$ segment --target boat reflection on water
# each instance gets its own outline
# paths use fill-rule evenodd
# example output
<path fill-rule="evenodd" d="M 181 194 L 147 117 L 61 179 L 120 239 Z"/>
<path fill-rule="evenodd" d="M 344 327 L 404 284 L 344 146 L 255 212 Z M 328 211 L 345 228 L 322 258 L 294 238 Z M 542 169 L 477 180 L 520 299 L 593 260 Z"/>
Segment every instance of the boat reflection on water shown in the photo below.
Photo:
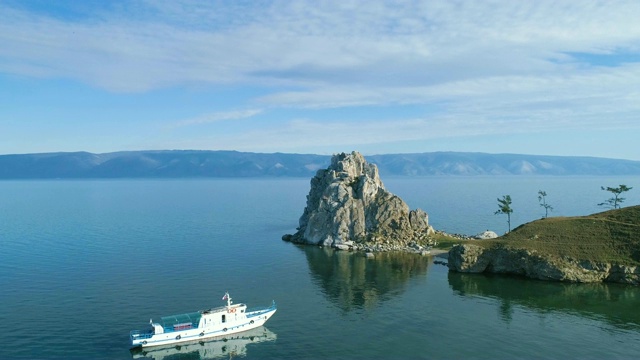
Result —
<path fill-rule="evenodd" d="M 343 251 L 336 251 L 329 248 L 320 248 L 307 246 L 300 249 L 305 252 L 310 270 L 314 280 L 330 300 L 336 304 L 344 311 L 350 311 L 356 309 L 367 309 L 376 308 L 382 302 L 392 299 L 399 293 L 404 291 L 408 281 L 414 276 L 424 276 L 431 263 L 431 257 L 399 252 L 388 252 L 376 253 L 374 258 L 368 259 L 361 253 L 355 253 Z"/>
<path fill-rule="evenodd" d="M 588 284 L 541 281 L 503 275 L 479 274 L 469 274 L 449 272 L 448 277 L 449 284 L 455 294 L 463 297 L 476 296 L 495 299 L 500 301 L 500 317 L 507 322 L 511 321 L 515 306 L 522 306 L 540 313 L 546 313 L 554 311 L 596 319 L 603 320 L 619 328 L 636 330 L 640 329 L 640 312 L 637 307 L 640 302 L 640 288 L 631 285 L 599 283 Z"/>
<path fill-rule="evenodd" d="M 254 329 L 239 333 L 207 339 L 207 341 L 199 341 L 187 342 L 176 345 L 168 346 L 161 346 L 146 348 L 132 348 L 131 352 L 133 359 L 173 360 L 178 359 L 210 359 L 229 358 L 235 356 L 246 356 L 246 345 L 263 342 L 274 341 L 277 339 L 277 335 L 263 326 Z"/>

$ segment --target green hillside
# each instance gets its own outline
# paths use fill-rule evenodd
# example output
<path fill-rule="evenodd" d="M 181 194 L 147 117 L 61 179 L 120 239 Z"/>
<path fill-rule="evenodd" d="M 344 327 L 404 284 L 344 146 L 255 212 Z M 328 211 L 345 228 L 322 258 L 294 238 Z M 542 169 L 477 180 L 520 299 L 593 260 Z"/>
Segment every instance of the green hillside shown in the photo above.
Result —
<path fill-rule="evenodd" d="M 473 241 L 474 244 L 485 246 L 504 246 L 508 248 L 516 248 L 534 250 L 543 255 L 566 257 L 578 260 L 584 260 L 631 265 L 640 265 L 640 206 L 633 206 L 580 217 L 554 217 L 535 221 L 520 226 L 509 233 L 495 240 Z"/>

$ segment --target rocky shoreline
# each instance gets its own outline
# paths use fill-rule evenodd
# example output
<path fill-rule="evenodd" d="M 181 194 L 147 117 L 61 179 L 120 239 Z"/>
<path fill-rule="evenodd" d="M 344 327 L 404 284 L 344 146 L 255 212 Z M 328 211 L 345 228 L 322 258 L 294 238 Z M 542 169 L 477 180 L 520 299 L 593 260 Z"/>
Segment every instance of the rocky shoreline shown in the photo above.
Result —
<path fill-rule="evenodd" d="M 508 249 L 504 247 L 497 247 L 485 248 L 481 246 L 470 244 L 461 244 L 453 246 L 448 255 L 448 268 L 453 271 L 469 273 L 480 273 L 487 272 L 491 273 L 519 275 L 534 279 L 585 283 L 600 282 L 611 282 L 636 285 L 640 285 L 640 267 L 573 259 L 565 257 L 542 256 L 534 251 L 523 249 Z"/>

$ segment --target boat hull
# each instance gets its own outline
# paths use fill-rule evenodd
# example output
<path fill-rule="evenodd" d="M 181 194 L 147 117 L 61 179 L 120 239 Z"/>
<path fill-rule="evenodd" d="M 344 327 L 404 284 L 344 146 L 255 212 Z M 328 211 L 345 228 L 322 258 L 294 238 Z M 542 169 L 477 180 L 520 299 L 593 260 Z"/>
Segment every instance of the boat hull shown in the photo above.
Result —
<path fill-rule="evenodd" d="M 144 347 L 135 347 L 130 350 L 133 359 L 142 359 L 165 360 L 181 358 L 213 359 L 214 358 L 227 358 L 240 356 L 242 357 L 246 356 L 247 350 L 246 345 L 277 340 L 277 335 L 263 326 L 247 331 L 200 340 L 182 343 L 175 345 Z"/>

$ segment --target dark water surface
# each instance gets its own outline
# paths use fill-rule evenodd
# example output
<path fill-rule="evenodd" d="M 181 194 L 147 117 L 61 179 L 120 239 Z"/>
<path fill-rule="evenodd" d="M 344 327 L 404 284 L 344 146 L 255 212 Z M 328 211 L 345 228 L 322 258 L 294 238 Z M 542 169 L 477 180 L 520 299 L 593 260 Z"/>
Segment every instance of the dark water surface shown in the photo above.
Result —
<path fill-rule="evenodd" d="M 228 357 L 297 359 L 346 358 L 504 359 L 519 358 L 611 358 L 634 359 L 640 357 L 640 289 L 630 286 L 562 284 L 505 277 L 448 273 L 445 266 L 433 264 L 433 258 L 388 253 L 373 259 L 311 247 L 301 247 L 280 241 L 282 234 L 294 232 L 309 189 L 309 179 L 215 180 L 12 181 L 0 181 L 0 323 L 5 328 L 0 341 L 0 359 L 128 359 L 145 355 L 158 359 L 191 359 Z M 506 231 L 506 220 L 493 214 L 497 198 L 509 193 L 514 199 L 514 226 L 541 216 L 536 191 L 546 189 L 557 216 L 582 215 L 602 210 L 595 205 L 609 197 L 599 186 L 636 185 L 633 178 L 534 177 L 482 178 L 433 177 L 385 180 L 386 187 L 406 200 L 412 208 L 421 207 L 429 213 L 432 225 L 450 232 L 477 233 L 489 228 L 498 232 Z M 221 297 L 228 290 L 236 301 L 253 306 L 268 305 L 275 298 L 279 310 L 261 332 L 250 337 L 185 346 L 132 355 L 128 347 L 128 331 L 146 326 L 150 318 L 223 305 Z M 627 196 L 627 205 L 640 203 L 634 188 Z"/>

